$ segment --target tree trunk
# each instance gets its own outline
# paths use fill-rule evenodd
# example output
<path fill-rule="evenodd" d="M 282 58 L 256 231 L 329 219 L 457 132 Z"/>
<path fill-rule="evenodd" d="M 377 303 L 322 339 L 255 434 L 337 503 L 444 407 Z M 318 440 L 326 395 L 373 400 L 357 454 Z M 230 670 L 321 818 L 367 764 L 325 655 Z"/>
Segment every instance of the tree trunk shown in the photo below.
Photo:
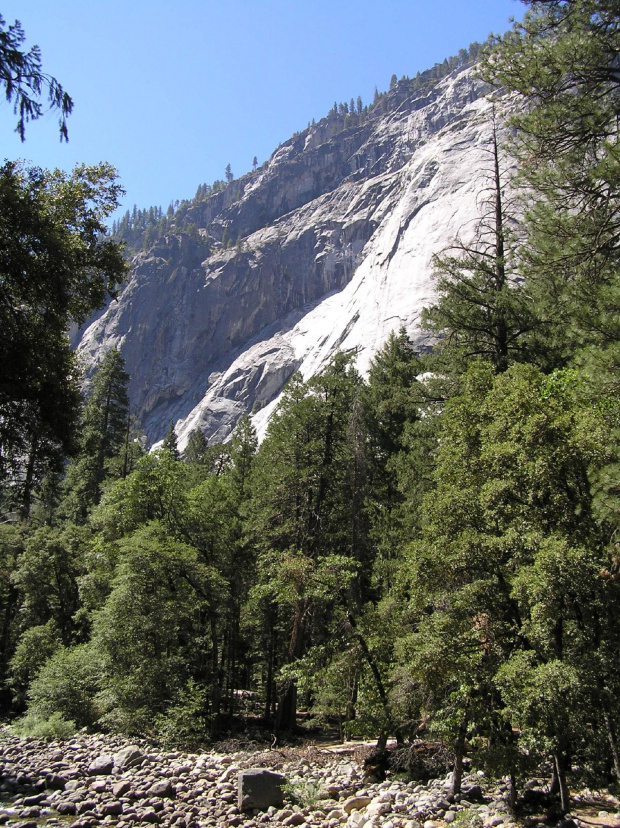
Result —
<path fill-rule="evenodd" d="M 296 725 L 297 693 L 296 682 L 292 679 L 287 679 L 284 684 L 278 700 L 278 704 L 275 727 L 276 734 L 282 732 L 294 732 Z"/>
<path fill-rule="evenodd" d="M 212 712 L 216 715 L 220 713 L 221 695 L 221 687 L 220 683 L 217 632 L 217 618 L 215 613 L 211 613 L 210 617 L 212 653 L 212 675 L 211 679 L 212 685 Z"/>
<path fill-rule="evenodd" d="M 274 665 L 275 643 L 275 634 L 273 626 L 271 626 L 268 645 L 267 662 L 266 693 L 265 701 L 264 716 L 265 722 L 270 719 L 273 704 L 274 692 Z"/>
<path fill-rule="evenodd" d="M 502 187 L 499 162 L 499 152 L 495 120 L 494 116 L 493 124 L 494 187 L 495 197 L 495 268 L 496 290 L 501 292 L 506 282 L 504 236 L 504 222 L 502 196 Z M 496 338 L 496 355 L 498 371 L 503 372 L 508 369 L 508 328 L 504 314 L 499 313 L 495 334 Z"/>
<path fill-rule="evenodd" d="M 385 714 L 388 729 L 396 734 L 399 745 L 402 741 L 402 734 L 400 730 L 395 727 L 391 713 L 389 699 L 383 683 L 377 663 L 369 649 L 368 645 L 362 634 L 358 631 L 355 620 L 351 612 L 347 611 L 347 621 L 353 634 L 360 644 L 364 657 L 370 667 Z M 387 742 L 388 732 L 380 734 L 376 749 L 384 749 Z"/>
<path fill-rule="evenodd" d="M 37 454 L 39 444 L 37 438 L 33 436 L 29 451 L 25 477 L 22 492 L 20 514 L 22 520 L 26 520 L 29 518 L 32 501 L 32 494 L 34 479 L 34 470 Z"/>
<path fill-rule="evenodd" d="M 461 792 L 461 787 L 463 767 L 463 761 L 465 749 L 465 739 L 467 731 L 468 718 L 466 715 L 460 722 L 454 746 L 455 757 L 454 761 L 452 781 L 450 792 L 452 798 Z"/>
<path fill-rule="evenodd" d="M 296 727 L 297 688 L 295 679 L 289 678 L 283 684 L 282 689 L 279 695 L 275 726 L 276 734 L 282 731 L 289 732 L 294 732 Z M 289 663 L 295 662 L 302 656 L 305 643 L 305 626 L 309 603 L 309 599 L 305 599 L 297 605 L 293 625 L 289 647 L 288 656 Z"/>
<path fill-rule="evenodd" d="M 562 812 L 567 813 L 570 809 L 570 798 L 569 791 L 566 779 L 566 774 L 568 763 L 567 751 L 559 750 L 554 756 L 554 764 L 556 769 Z"/>
<path fill-rule="evenodd" d="M 516 777 L 514 771 L 511 771 L 510 775 L 509 792 L 509 802 L 510 808 L 514 810 L 516 806 L 517 800 L 517 796 Z"/>
<path fill-rule="evenodd" d="M 617 737 L 613 720 L 607 708 L 605 706 L 603 710 L 606 727 L 614 764 L 614 770 L 618 781 L 620 781 L 620 756 L 618 748 Z"/>

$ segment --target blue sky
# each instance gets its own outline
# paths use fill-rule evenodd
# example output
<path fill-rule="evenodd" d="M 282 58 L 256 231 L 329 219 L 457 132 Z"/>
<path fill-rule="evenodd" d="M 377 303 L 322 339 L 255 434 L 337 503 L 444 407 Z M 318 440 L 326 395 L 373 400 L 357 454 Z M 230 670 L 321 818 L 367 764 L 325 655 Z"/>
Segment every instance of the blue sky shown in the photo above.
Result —
<path fill-rule="evenodd" d="M 29 44 L 41 47 L 44 70 L 58 79 L 73 98 L 76 107 L 69 121 L 69 144 L 59 144 L 54 113 L 28 126 L 24 145 L 13 132 L 16 120 L 9 105 L 0 101 L 0 151 L 3 158 L 22 158 L 38 166 L 71 169 L 74 163 L 108 161 L 117 168 L 126 193 L 122 208 L 168 205 L 174 199 L 192 198 L 199 184 L 222 178 L 228 162 L 237 177 L 250 169 L 255 154 L 261 164 L 281 142 L 327 112 L 334 103 L 360 97 L 370 103 L 375 89 L 386 90 L 392 74 L 412 76 L 489 33 L 508 30 L 510 15 L 520 18 L 525 7 L 516 0 L 252 0 L 178 0 L 175 4 L 149 0 L 2 0 L 0 12 L 8 23 L 20 19 Z"/>

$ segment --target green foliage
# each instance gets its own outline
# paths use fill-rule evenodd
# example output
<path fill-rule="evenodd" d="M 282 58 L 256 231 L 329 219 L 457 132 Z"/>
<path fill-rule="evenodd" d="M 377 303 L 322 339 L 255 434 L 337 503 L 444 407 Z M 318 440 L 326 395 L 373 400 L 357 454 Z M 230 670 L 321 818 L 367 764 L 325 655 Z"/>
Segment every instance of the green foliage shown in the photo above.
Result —
<path fill-rule="evenodd" d="M 28 692 L 29 700 L 28 713 L 45 720 L 57 715 L 79 727 L 92 725 L 100 718 L 100 710 L 97 700 L 97 693 L 99 689 L 102 662 L 97 648 L 91 644 L 82 644 L 72 647 L 61 647 L 48 659 L 32 682 Z"/>
<path fill-rule="evenodd" d="M 8 675 L 8 666 L 17 637 L 18 627 L 16 619 L 19 607 L 19 595 L 12 578 L 20 556 L 24 549 L 24 532 L 14 526 L 0 524 L 0 621 L 1 639 L 3 646 L 0 650 L 0 677 L 4 686 Z"/>
<path fill-rule="evenodd" d="M 465 750 L 488 772 L 515 777 L 551 757 L 565 798 L 571 762 L 600 777 L 613 763 L 620 778 L 620 665 L 619 435 L 617 306 L 615 74 L 616 22 L 608 4 L 535 2 L 522 28 L 503 38 L 482 71 L 528 96 L 529 108 L 519 116 L 517 155 L 529 191 L 524 246 L 508 239 L 509 212 L 497 137 L 490 140 L 492 194 L 475 243 L 457 246 L 437 261 L 439 298 L 425 318 L 443 341 L 439 354 L 419 358 L 405 332 L 393 333 L 372 361 L 367 383 L 354 370 L 351 355 L 338 354 L 324 371 L 308 381 L 292 377 L 260 448 L 250 418 L 243 417 L 226 446 L 209 446 L 199 430 L 191 434 L 181 463 L 172 427 L 161 450 L 141 456 L 128 415 L 127 380 L 120 354 L 111 351 L 94 377 L 78 433 L 70 440 L 80 453 L 67 470 L 62 509 L 36 508 L 37 519 L 20 527 L 0 525 L 0 613 L 3 687 L 14 690 L 14 708 L 29 702 L 25 732 L 46 736 L 86 725 L 151 735 L 170 748 L 198 749 L 227 715 L 239 711 L 239 691 L 247 690 L 275 731 L 294 730 L 299 702 L 319 724 L 338 724 L 342 736 L 397 736 L 407 753 L 422 733 L 440 738 L 454 759 L 453 792 L 457 793 Z M 158 232 L 190 233 L 198 205 L 228 185 L 199 186 L 194 201 L 129 214 L 119 231 L 137 244 L 151 243 Z M 0 411 L 5 481 L 27 479 L 29 424 L 6 407 Z M 454 68 L 476 58 L 477 46 L 414 80 L 393 78 L 391 92 L 375 96 L 376 113 L 386 111 L 412 90 L 424 91 Z M 78 280 L 76 302 L 56 317 L 63 337 L 67 319 L 82 316 L 107 286 L 94 272 L 93 294 Z M 18 168 L 4 172 L 14 202 L 53 185 Z M 352 126 L 373 114 L 358 101 L 333 106 L 333 127 Z M 32 463 L 30 490 L 68 449 L 57 434 L 56 448 Z M 311 806 L 317 791 L 293 785 L 290 793 Z M 48 499 L 52 504 L 55 475 L 47 475 Z M 50 174 L 55 187 L 69 187 L 68 179 Z M 13 304 L 18 315 L 29 306 L 23 296 Z M 34 269 L 32 289 L 36 294 L 43 274 Z M 583 100 L 581 83 L 600 98 Z M 68 405 L 66 423 L 75 428 L 75 411 Z M 6 512 L 15 493 L 4 485 Z"/>
<path fill-rule="evenodd" d="M 532 2 L 522 23 L 515 24 L 513 31 L 496 40 L 483 65 L 483 75 L 492 82 L 518 94 L 528 103 L 513 119 L 516 130 L 512 148 L 518 159 L 520 179 L 528 189 L 527 242 L 524 250 L 529 288 L 539 310 L 547 348 L 554 348 L 558 358 L 566 360 L 571 350 L 586 343 L 618 340 L 617 312 L 618 286 L 616 281 L 619 161 L 616 123 L 619 112 L 619 81 L 614 60 L 620 45 L 617 4 L 603 0 L 576 0 L 570 3 Z"/>
<path fill-rule="evenodd" d="M 77 730 L 75 722 L 64 719 L 60 713 L 53 713 L 48 717 L 35 713 L 29 713 L 12 724 L 12 729 L 18 736 L 51 741 L 60 741 L 67 740 L 73 737 Z"/>
<path fill-rule="evenodd" d="M 208 443 L 203 433 L 200 429 L 196 428 L 189 435 L 184 454 L 184 459 L 187 464 L 203 464 L 206 460 L 208 449 Z"/>
<path fill-rule="evenodd" d="M 105 355 L 93 379 L 92 390 L 84 409 L 81 428 L 79 454 L 67 471 L 64 488 L 66 493 L 61 508 L 66 515 L 76 522 L 84 522 L 91 508 L 99 502 L 104 481 L 112 472 L 126 477 L 130 463 L 129 452 L 130 425 L 127 386 L 130 379 L 124 368 L 124 360 L 119 351 L 110 349 Z"/>
<path fill-rule="evenodd" d="M 211 733 L 212 718 L 207 712 L 209 704 L 205 687 L 201 687 L 191 678 L 186 687 L 181 688 L 176 699 L 167 707 L 166 712 L 157 716 L 155 720 L 155 725 L 157 737 L 164 747 L 176 749 L 195 750 L 208 741 Z"/>
<path fill-rule="evenodd" d="M 21 635 L 10 663 L 10 677 L 8 682 L 12 689 L 16 706 L 23 709 L 25 705 L 28 687 L 46 662 L 63 645 L 54 621 L 50 621 L 45 624 L 28 628 Z"/>
<path fill-rule="evenodd" d="M 180 454 L 178 450 L 176 433 L 174 427 L 174 423 L 171 421 L 161 446 L 162 451 L 168 452 L 174 460 L 180 460 Z"/>
<path fill-rule="evenodd" d="M 25 138 L 25 124 L 37 119 L 45 113 L 43 98 L 47 97 L 49 108 L 59 111 L 59 126 L 60 140 L 68 140 L 66 120 L 73 108 L 73 101 L 56 79 L 42 71 L 41 54 L 38 46 L 33 46 L 27 52 L 22 49 L 25 39 L 25 34 L 19 21 L 8 26 L 0 15 L 0 81 L 3 87 L 6 101 L 13 104 L 14 113 L 19 115 L 16 130 L 23 142 Z"/>
<path fill-rule="evenodd" d="M 202 562 L 195 549 L 170 538 L 160 525 L 153 523 L 136 531 L 119 543 L 120 556 L 110 594 L 104 606 L 95 615 L 92 640 L 102 661 L 100 702 L 105 710 L 104 720 L 125 732 L 143 732 L 174 698 L 192 675 L 203 677 L 209 649 L 208 627 L 209 605 L 221 583 L 217 571 Z"/>
<path fill-rule="evenodd" d="M 20 593 L 19 619 L 23 629 L 53 622 L 64 643 L 68 645 L 73 642 L 76 632 L 74 616 L 79 607 L 78 579 L 84 572 L 84 551 L 89 542 L 89 533 L 70 524 L 62 529 L 42 527 L 34 532 L 26 541 L 24 550 L 19 559 L 11 578 Z"/>
<path fill-rule="evenodd" d="M 458 240 L 453 251 L 434 258 L 438 300 L 423 312 L 423 325 L 440 337 L 440 348 L 442 352 L 441 369 L 449 373 L 460 370 L 473 358 L 483 358 L 490 362 L 498 372 L 505 371 L 513 360 L 522 361 L 528 352 L 523 338 L 537 326 L 530 297 L 517 270 L 517 255 L 507 230 L 511 216 L 507 209 L 505 189 L 511 185 L 503 171 L 496 126 L 493 121 L 489 163 L 490 193 L 482 208 L 482 215 L 476 230 L 476 238 L 468 244 Z"/>
<path fill-rule="evenodd" d="M 33 490 L 49 468 L 60 469 L 65 454 L 75 448 L 76 426 L 80 403 L 77 365 L 66 336 L 71 320 L 80 324 L 116 290 L 127 269 L 119 247 L 106 236 L 105 218 L 116 208 L 121 191 L 113 168 L 105 164 L 94 167 L 79 166 L 70 174 L 58 171 L 46 172 L 7 161 L 0 170 L 0 248 L 1 270 L 0 349 L 3 355 L 0 372 L 0 485 L 10 492 L 25 518 L 29 514 Z"/>
<path fill-rule="evenodd" d="M 304 808 L 313 808 L 317 807 L 323 797 L 322 794 L 322 789 L 320 784 L 304 780 L 293 782 L 286 782 L 282 787 L 283 793 L 287 800 Z"/>

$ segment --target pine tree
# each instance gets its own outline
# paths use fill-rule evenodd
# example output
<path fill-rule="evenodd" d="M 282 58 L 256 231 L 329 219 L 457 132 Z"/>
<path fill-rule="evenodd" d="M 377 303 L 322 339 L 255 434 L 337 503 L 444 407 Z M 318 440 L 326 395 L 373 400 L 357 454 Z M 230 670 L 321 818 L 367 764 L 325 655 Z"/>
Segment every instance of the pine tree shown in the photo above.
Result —
<path fill-rule="evenodd" d="M 408 562 L 409 592 L 417 609 L 405 647 L 411 660 L 411 676 L 424 683 L 436 729 L 454 740 L 456 762 L 453 784 L 457 793 L 466 734 L 474 730 L 488 739 L 488 747 L 495 751 L 498 773 L 514 771 L 518 756 L 512 736 L 515 726 L 543 758 L 546 751 L 553 755 L 566 809 L 568 760 L 587 736 L 588 709 L 597 692 L 591 681 L 593 665 L 607 663 L 599 622 L 602 604 L 618 600 L 602 585 L 599 573 L 609 557 L 600 544 L 600 531 L 593 519 L 587 472 L 591 447 L 580 422 L 578 389 L 557 376 L 547 378 L 530 365 L 514 365 L 495 378 L 489 365 L 469 369 L 460 394 L 445 405 L 434 490 L 425 500 L 422 538 L 411 546 Z"/>
<path fill-rule="evenodd" d="M 169 453 L 174 460 L 180 460 L 180 453 L 178 449 L 177 438 L 173 420 L 171 420 L 167 431 L 161 446 L 161 450 Z"/>
<path fill-rule="evenodd" d="M 507 222 L 505 198 L 505 184 L 501 170 L 499 143 L 495 121 L 493 123 L 490 152 L 492 164 L 490 195 L 485 206 L 485 212 L 478 226 L 476 238 L 471 244 L 457 241 L 452 254 L 436 256 L 435 261 L 438 301 L 425 310 L 422 323 L 440 337 L 440 345 L 446 359 L 462 370 L 467 361 L 474 357 L 481 357 L 491 362 L 499 373 L 505 371 L 512 360 L 522 358 L 526 353 L 525 336 L 535 327 L 535 318 L 528 292 L 524 291 L 515 256 L 507 238 Z"/>
<path fill-rule="evenodd" d="M 289 383 L 279 410 L 270 423 L 268 434 L 255 459 L 252 474 L 251 524 L 261 553 L 259 564 L 262 594 L 271 598 L 265 604 L 264 622 L 273 625 L 274 612 L 286 649 L 279 655 L 284 663 L 295 665 L 311 647 L 324 639 L 329 618 L 340 604 L 340 613 L 363 554 L 363 539 L 358 536 L 353 505 L 359 501 L 353 469 L 349 424 L 360 381 L 349 365 L 350 358 L 339 355 L 326 370 L 306 384 L 297 375 Z M 279 694 L 276 725 L 279 730 L 295 729 L 297 682 L 290 673 L 283 682 Z"/>
<path fill-rule="evenodd" d="M 196 428 L 190 432 L 184 454 L 184 459 L 187 464 L 202 464 L 205 460 L 208 449 L 208 442 L 200 428 Z"/>
<path fill-rule="evenodd" d="M 617 120 L 620 115 L 619 97 L 620 81 L 615 60 L 620 48 L 620 27 L 617 4 L 612 0 L 576 0 L 567 4 L 544 0 L 532 4 L 522 23 L 515 24 L 513 31 L 497 40 L 482 66 L 486 79 L 518 94 L 527 103 L 512 120 L 516 128 L 511 146 L 519 162 L 521 181 L 525 186 L 529 203 L 525 257 L 525 274 L 545 325 L 545 337 L 565 361 L 571 351 L 588 343 L 596 347 L 620 341 L 617 309 L 619 290 L 616 276 L 618 263 L 617 233 L 620 198 Z"/>
<path fill-rule="evenodd" d="M 105 354 L 93 379 L 91 393 L 85 406 L 82 421 L 79 453 L 68 469 L 65 484 L 66 495 L 60 509 L 77 522 L 84 522 L 90 508 L 98 504 L 101 497 L 102 487 L 110 468 L 110 461 L 122 455 L 126 448 L 129 428 L 129 401 L 127 389 L 129 377 L 124 368 L 124 360 L 119 351 L 112 349 Z"/>
<path fill-rule="evenodd" d="M 25 34 L 19 21 L 7 26 L 4 20 L 0 15 L 0 83 L 4 88 L 4 95 L 7 102 L 14 103 L 14 112 L 19 114 L 16 130 L 23 142 L 25 138 L 25 124 L 44 115 L 44 104 L 42 99 L 46 91 L 50 109 L 58 110 L 60 114 L 59 123 L 60 141 L 69 140 L 66 121 L 73 108 L 73 101 L 56 79 L 42 71 L 41 54 L 38 46 L 32 46 L 28 52 L 22 50 L 25 39 Z"/>

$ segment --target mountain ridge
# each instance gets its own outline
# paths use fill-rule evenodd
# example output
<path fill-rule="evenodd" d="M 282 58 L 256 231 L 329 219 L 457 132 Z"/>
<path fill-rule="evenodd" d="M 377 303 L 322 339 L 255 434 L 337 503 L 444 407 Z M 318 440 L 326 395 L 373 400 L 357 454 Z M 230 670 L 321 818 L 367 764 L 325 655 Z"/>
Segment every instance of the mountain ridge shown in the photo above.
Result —
<path fill-rule="evenodd" d="M 489 140 L 490 104 L 483 98 L 485 87 L 470 68 L 459 68 L 421 95 L 407 95 L 397 86 L 384 105 L 387 112 L 329 136 L 324 120 L 282 144 L 261 169 L 236 181 L 201 204 L 188 206 L 183 216 L 188 231 L 171 230 L 133 258 L 131 276 L 118 298 L 83 334 L 78 350 L 91 369 L 109 347 L 120 347 L 131 375 L 130 394 L 136 412 L 151 442 L 161 439 L 173 419 L 182 449 L 192 428 L 199 428 L 213 441 L 227 438 L 240 415 L 254 411 L 261 430 L 285 382 L 296 369 L 306 376 L 321 368 L 339 346 L 357 350 L 361 371 L 392 329 L 405 327 L 420 347 L 429 343 L 419 328 L 421 306 L 432 299 L 432 255 L 442 249 L 478 214 L 477 201 L 484 177 L 484 144 Z M 403 267 L 414 274 L 408 294 L 403 283 Z M 433 244 L 421 243 L 429 232 Z M 410 256 L 417 236 L 418 253 Z"/>

